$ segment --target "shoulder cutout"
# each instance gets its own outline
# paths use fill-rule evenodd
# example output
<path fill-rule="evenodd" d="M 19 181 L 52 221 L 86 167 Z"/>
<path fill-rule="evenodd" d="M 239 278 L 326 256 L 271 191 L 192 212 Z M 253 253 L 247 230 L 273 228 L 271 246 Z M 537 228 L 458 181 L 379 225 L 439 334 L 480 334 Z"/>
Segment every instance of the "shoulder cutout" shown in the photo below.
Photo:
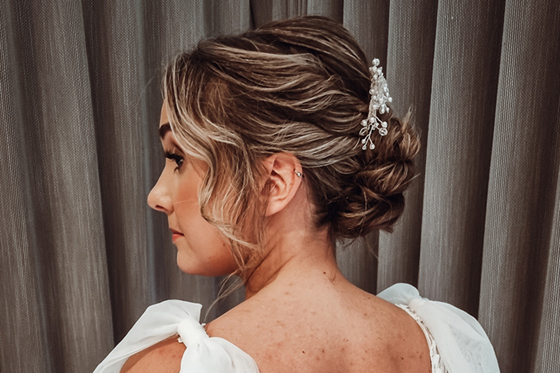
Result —
<path fill-rule="evenodd" d="M 176 373 L 180 372 L 181 366 L 181 359 L 186 349 L 185 345 L 177 341 L 178 336 L 174 336 L 158 343 L 146 349 L 139 352 L 128 359 L 121 370 L 121 373 L 145 373 L 149 372 Z"/>

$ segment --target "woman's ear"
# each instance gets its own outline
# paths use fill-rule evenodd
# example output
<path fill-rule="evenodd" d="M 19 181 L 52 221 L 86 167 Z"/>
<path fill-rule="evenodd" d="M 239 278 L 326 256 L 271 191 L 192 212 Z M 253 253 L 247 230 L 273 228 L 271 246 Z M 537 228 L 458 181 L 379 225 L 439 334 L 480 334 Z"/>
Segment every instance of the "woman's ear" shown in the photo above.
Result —
<path fill-rule="evenodd" d="M 294 155 L 287 153 L 276 153 L 267 158 L 264 162 L 267 172 L 266 177 L 267 181 L 263 190 L 266 194 L 267 202 L 266 216 L 271 216 L 281 211 L 292 201 L 302 182 L 302 168 L 300 162 Z"/>

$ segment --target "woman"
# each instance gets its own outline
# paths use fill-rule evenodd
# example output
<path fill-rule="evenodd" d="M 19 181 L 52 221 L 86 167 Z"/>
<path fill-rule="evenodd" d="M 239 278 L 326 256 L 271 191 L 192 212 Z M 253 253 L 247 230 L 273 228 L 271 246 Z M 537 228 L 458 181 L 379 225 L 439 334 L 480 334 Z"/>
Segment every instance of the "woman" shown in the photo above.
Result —
<path fill-rule="evenodd" d="M 451 306 L 421 299 L 412 286 L 396 285 L 376 297 L 355 287 L 340 274 L 333 252 L 336 239 L 361 237 L 376 229 L 390 230 L 404 209 L 403 192 L 414 177 L 413 160 L 420 143 L 408 121 L 395 118 L 387 105 L 391 99 L 377 59 L 370 69 L 362 50 L 344 27 L 322 17 L 307 17 L 271 23 L 239 36 L 203 40 L 192 52 L 179 55 L 168 67 L 164 81 L 164 97 L 159 130 L 167 161 L 159 180 L 148 197 L 149 206 L 167 215 L 180 269 L 187 273 L 209 276 L 239 275 L 246 286 L 246 301 L 203 327 L 198 322 L 200 305 L 172 300 L 150 307 L 125 338 L 100 365 L 95 372 L 187 372 L 498 372 L 495 356 L 483 330 L 473 318 Z"/>

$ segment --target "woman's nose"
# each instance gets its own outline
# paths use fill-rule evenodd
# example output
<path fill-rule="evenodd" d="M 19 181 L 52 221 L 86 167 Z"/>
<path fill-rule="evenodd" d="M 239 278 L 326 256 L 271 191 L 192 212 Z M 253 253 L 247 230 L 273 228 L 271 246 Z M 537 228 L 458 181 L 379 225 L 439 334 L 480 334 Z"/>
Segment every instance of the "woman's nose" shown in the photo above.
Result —
<path fill-rule="evenodd" d="M 173 209 L 172 199 L 167 188 L 163 179 L 163 173 L 157 182 L 149 193 L 147 201 L 149 206 L 155 210 L 163 212 L 167 214 L 171 213 Z"/>

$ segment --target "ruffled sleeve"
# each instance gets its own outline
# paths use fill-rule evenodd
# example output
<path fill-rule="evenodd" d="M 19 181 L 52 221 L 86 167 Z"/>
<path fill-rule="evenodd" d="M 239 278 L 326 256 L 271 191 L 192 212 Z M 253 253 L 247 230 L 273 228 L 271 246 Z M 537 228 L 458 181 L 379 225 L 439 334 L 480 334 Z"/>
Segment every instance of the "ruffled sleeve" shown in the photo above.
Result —
<path fill-rule="evenodd" d="M 175 335 L 179 335 L 181 340 L 187 346 L 181 361 L 181 372 L 206 373 L 247 373 L 258 373 L 258 369 L 254 360 L 246 353 L 231 343 L 224 339 L 216 337 L 209 337 L 199 322 L 201 305 L 177 300 L 168 300 L 149 307 L 136 323 L 125 337 L 101 363 L 93 373 L 118 373 L 129 357 L 153 345 Z"/>
<path fill-rule="evenodd" d="M 499 367 L 494 350 L 486 334 L 476 319 L 465 312 L 449 304 L 430 300 L 420 297 L 418 290 L 409 284 L 395 284 L 377 295 L 394 304 L 408 306 L 420 319 L 434 339 L 441 359 L 448 371 L 454 373 L 499 373 Z"/>

